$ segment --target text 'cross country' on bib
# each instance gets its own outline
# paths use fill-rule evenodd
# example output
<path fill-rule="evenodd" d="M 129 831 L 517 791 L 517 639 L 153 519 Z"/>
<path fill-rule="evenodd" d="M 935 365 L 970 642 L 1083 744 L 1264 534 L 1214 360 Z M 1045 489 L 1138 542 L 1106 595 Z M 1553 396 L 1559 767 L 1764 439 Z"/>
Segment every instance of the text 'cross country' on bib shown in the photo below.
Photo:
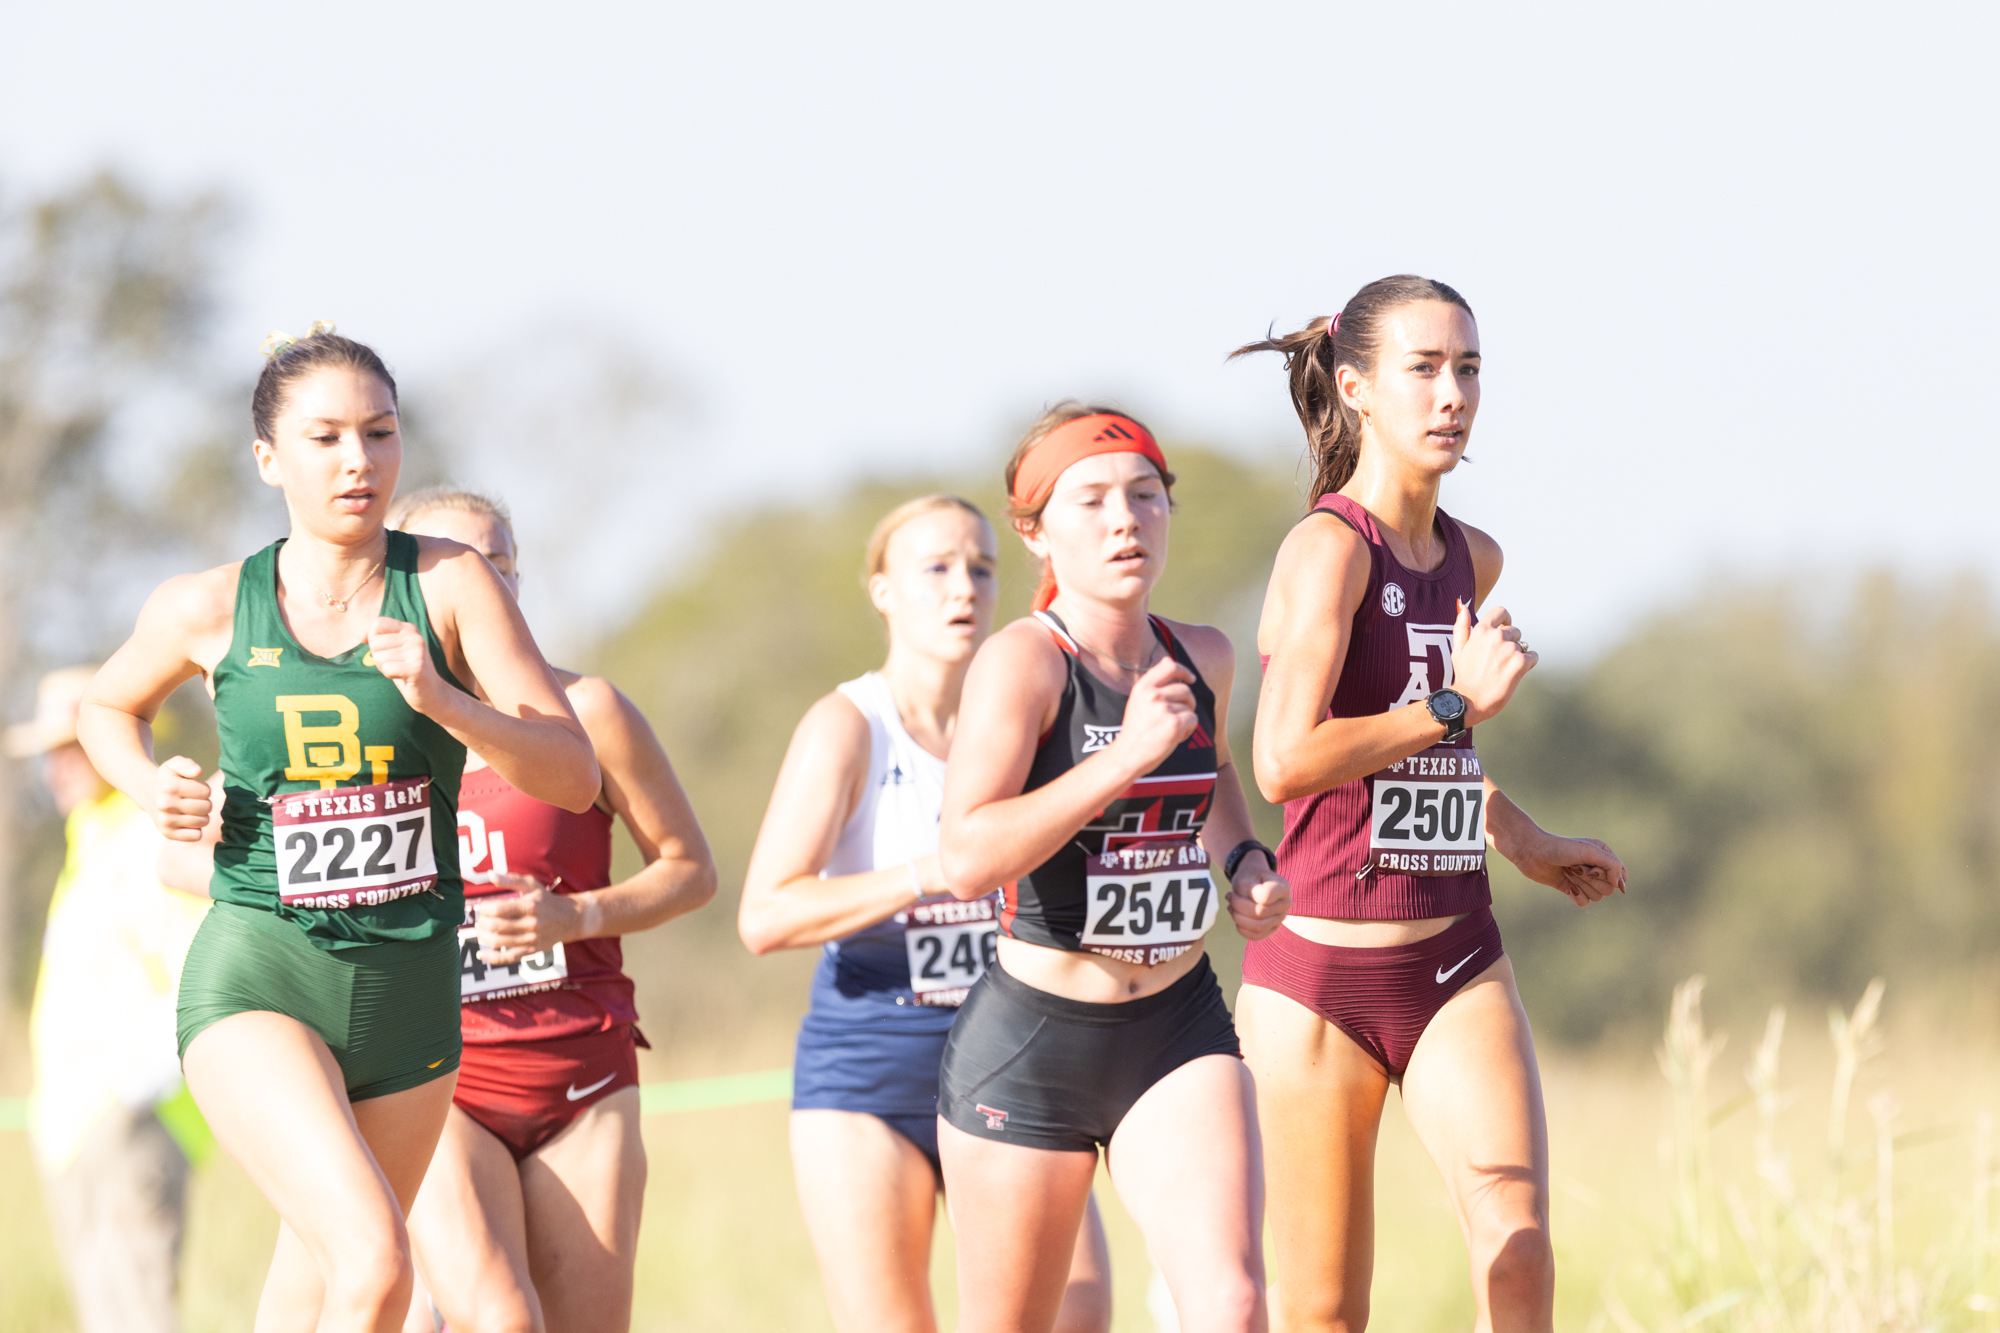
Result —
<path fill-rule="evenodd" d="M 1485 867 L 1485 802 L 1483 769 L 1472 746 L 1437 745 L 1375 773 L 1371 778 L 1370 867 L 1376 871 L 1427 877 L 1462 875 Z"/>
<path fill-rule="evenodd" d="M 438 875 L 433 850 L 428 776 L 352 788 L 335 788 L 281 795 L 271 800 L 280 899 L 285 905 L 318 910 L 344 910 L 356 906 L 371 907 L 422 892 L 434 891 Z"/>
<path fill-rule="evenodd" d="M 994 962 L 997 952 L 997 913 L 995 897 L 989 896 L 971 901 L 954 900 L 920 903 L 905 912 L 905 939 L 911 987 L 918 1005 L 941 1007 L 959 1007 L 971 987 Z"/>
<path fill-rule="evenodd" d="M 1147 966 L 1158 965 L 1190 950 L 1210 928 L 1221 910 L 1205 848 L 1185 836 L 1171 840 L 1140 841 L 1111 849 L 1086 859 L 1087 919 L 1080 941 L 1083 950 Z"/>

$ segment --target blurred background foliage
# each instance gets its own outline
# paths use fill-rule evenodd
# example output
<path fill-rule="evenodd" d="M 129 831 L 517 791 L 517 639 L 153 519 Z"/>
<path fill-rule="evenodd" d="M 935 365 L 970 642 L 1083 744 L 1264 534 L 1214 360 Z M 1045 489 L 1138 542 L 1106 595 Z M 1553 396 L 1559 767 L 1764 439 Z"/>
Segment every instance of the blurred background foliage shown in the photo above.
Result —
<path fill-rule="evenodd" d="M 1972 580 L 1918 587 L 1881 574 L 1839 587 L 1809 577 L 1721 586 L 1658 612 L 1593 662 L 1546 662 L 1478 741 L 1496 778 L 1549 828 L 1604 837 L 1629 861 L 1634 893 L 1585 912 L 1497 867 L 1495 893 L 1532 1016 L 1545 1037 L 1585 1044 L 1629 1023 L 1651 1028 L 1677 979 L 1703 969 L 1717 997 L 1841 996 L 1878 974 L 1912 991 L 1984 996 L 2000 930 L 2000 761 L 1989 738 L 2000 721 L 2000 644 L 1991 591 Z M 282 532 L 283 512 L 248 460 L 243 357 L 220 372 L 200 350 L 228 213 L 215 198 L 156 199 L 112 175 L 98 175 L 54 196 L 0 207 L 0 480 L 0 701 L 10 719 L 26 714 L 39 671 L 109 651 L 159 578 L 250 551 Z M 879 661 L 884 639 L 859 583 L 862 545 L 877 516 L 912 493 L 954 489 L 1000 515 L 1000 465 L 1010 441 L 995 439 L 991 464 L 975 474 L 885 478 L 716 522 L 657 563 L 651 588 L 563 656 L 618 682 L 656 723 L 697 806 L 729 887 L 713 910 L 631 944 L 652 1024 L 695 1064 L 783 1057 L 811 958 L 750 960 L 733 937 L 733 895 L 792 725 L 817 696 Z M 551 348 L 506 350 L 501 359 L 549 366 L 590 347 L 618 351 L 582 381 L 603 409 L 561 410 L 578 377 L 549 376 L 533 398 L 526 370 L 507 376 L 512 437 L 492 415 L 477 364 L 449 384 L 403 386 L 409 439 L 405 486 L 450 477 L 516 501 L 527 582 L 587 605 L 599 576 L 576 553 L 602 538 L 590 494 L 607 495 L 620 523 L 670 525 L 674 416 L 687 394 L 600 331 L 571 329 Z M 1238 645 L 1231 739 L 1246 762 L 1257 685 L 1254 628 L 1273 551 L 1304 505 L 1300 468 L 1201 448 L 1160 423 L 1179 477 L 1169 570 L 1155 600 L 1162 614 L 1223 625 Z M 61 848 L 52 812 L 21 764 L 0 763 L 0 871 L 6 872 L 5 992 L 16 1010 L 26 1001 L 42 910 Z M 1002 619 L 1023 613 L 1035 576 L 1017 540 L 1002 530 Z M 192 686 L 174 701 L 177 748 L 209 756 L 204 699 Z M 552 500 L 531 487 L 535 460 L 554 457 L 583 479 Z M 1262 831 L 1275 840 L 1279 819 L 1246 782 Z M 582 420 L 589 448 L 568 450 L 561 421 Z M 1506 514 L 1468 516 L 1507 542 Z M 1233 967 L 1236 941 L 1217 938 L 1220 966 Z"/>
<path fill-rule="evenodd" d="M 1596 1310 L 1600 1277 L 1650 1245 L 1637 1198 L 1648 1197 L 1654 1091 L 1639 1066 L 1677 981 L 1702 971 L 1718 1022 L 1751 1020 L 1774 1000 L 1851 1001 L 1871 977 L 1885 976 L 1899 1004 L 1942 1018 L 1911 1051 L 1925 1114 L 1963 1119 L 1992 1088 L 2000 874 L 2000 637 L 1991 590 L 1972 580 L 1914 585 L 1883 574 L 1838 584 L 1806 576 L 1712 586 L 1653 614 L 1593 661 L 1545 662 L 1478 742 L 1494 777 L 1550 829 L 1602 837 L 1628 860 L 1633 893 L 1584 911 L 1495 863 L 1496 904 L 1529 1011 L 1548 1051 L 1564 1312 Z M 975 473 L 882 478 L 690 527 L 673 505 L 689 394 L 606 330 L 570 329 L 470 358 L 458 377 L 403 385 L 407 487 L 447 478 L 498 491 L 516 507 L 531 618 L 564 665 L 605 673 L 640 704 L 664 739 L 718 855 L 724 890 L 710 910 L 626 942 L 649 1038 L 648 1080 L 786 1065 L 814 955 L 750 958 L 734 934 L 735 895 L 791 728 L 816 697 L 881 660 L 884 638 L 859 582 L 863 543 L 878 515 L 917 492 L 953 489 L 998 516 L 1003 438 Z M 0 198 L 0 704 L 8 722 L 28 715 L 40 671 L 107 653 L 128 630 L 144 594 L 166 576 L 247 554 L 285 531 L 282 505 L 256 480 L 247 446 L 248 356 L 210 352 L 206 324 L 229 213 L 213 198 L 158 198 L 104 174 L 42 199 Z M 641 1301 L 644 1327 L 813 1326 L 822 1307 L 792 1205 L 779 1106 L 648 1121 L 653 1164 Z M 1246 763 L 1257 687 L 1254 631 L 1273 552 L 1303 508 L 1303 475 L 1284 447 L 1261 459 L 1207 449 L 1158 422 L 1180 479 L 1161 613 L 1224 626 L 1239 651 L 1229 732 Z M 61 829 L 29 766 L 0 759 L 0 1097 L 26 1092 L 24 1021 L 43 916 L 62 855 Z M 1456 1229 L 1415 1144 L 1393 1119 L 1385 1131 L 1377 1306 L 1391 1327 L 1463 1327 L 1463 1287 L 1436 1280 L 1456 1252 Z M 239 1327 L 253 1304 L 273 1220 L 239 1173 L 225 1164 L 198 1188 L 188 1304 L 192 1327 Z M 37 1210 L 22 1208 L 1 1227 L 0 1325 L 67 1327 Z M 207 698 L 192 683 L 171 702 L 160 745 L 213 762 Z M 1144 1248 L 1110 1200 L 1122 1328 L 1143 1320 Z M 1002 618 L 1023 613 L 1035 579 L 1019 543 L 1002 531 Z M 33 1190 L 21 1139 L 0 1137 L 0 1184 L 22 1198 Z M 1226 929 L 1209 940 L 1228 990 L 1240 972 L 1241 943 Z M 611 528 L 637 533 L 638 567 L 605 554 Z M 1274 842 L 1280 819 L 1245 782 L 1262 833 Z M 1465 515 L 1507 542 L 1508 514 Z M 1941 1157 L 1930 1169 L 1942 1181 L 1964 1176 Z M 934 1267 L 948 1289 L 949 1242 Z M 1578 560 L 1620 558 L 1593 545 Z"/>

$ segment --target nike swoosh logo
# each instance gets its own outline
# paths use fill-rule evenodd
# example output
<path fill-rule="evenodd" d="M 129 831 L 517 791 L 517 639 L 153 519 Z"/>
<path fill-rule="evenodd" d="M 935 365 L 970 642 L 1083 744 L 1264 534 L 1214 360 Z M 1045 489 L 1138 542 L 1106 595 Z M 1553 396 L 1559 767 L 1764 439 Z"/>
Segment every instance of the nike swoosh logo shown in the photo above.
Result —
<path fill-rule="evenodd" d="M 1436 974 L 1436 982 L 1442 984 L 1479 954 L 1483 950 L 1475 949 L 1472 953 L 1448 970 L 1440 968 Z"/>
<path fill-rule="evenodd" d="M 616 1077 L 615 1072 L 579 1090 L 572 1083 L 566 1090 L 566 1096 L 568 1100 L 573 1102 L 581 1099 L 606 1085 Z"/>

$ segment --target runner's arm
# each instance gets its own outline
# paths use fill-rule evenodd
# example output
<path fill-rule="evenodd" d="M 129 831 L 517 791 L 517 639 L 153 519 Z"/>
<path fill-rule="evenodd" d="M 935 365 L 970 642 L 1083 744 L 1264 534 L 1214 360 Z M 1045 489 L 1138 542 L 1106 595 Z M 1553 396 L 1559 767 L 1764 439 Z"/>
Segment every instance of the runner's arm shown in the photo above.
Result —
<path fill-rule="evenodd" d="M 630 879 L 603 888 L 565 895 L 540 889 L 512 897 L 496 897 L 478 905 L 484 961 L 505 964 L 571 940 L 636 934 L 702 907 L 714 898 L 717 882 L 713 858 L 689 802 L 653 729 L 634 704 L 607 681 L 589 676 L 577 678 L 567 692 L 593 744 L 605 779 L 605 800 L 631 834 L 647 864 Z"/>
<path fill-rule="evenodd" d="M 882 921 L 916 902 L 919 882 L 927 893 L 944 892 L 937 855 L 922 856 L 912 863 L 822 880 L 819 876 L 860 800 L 869 765 L 871 742 L 868 722 L 851 702 L 835 691 L 818 701 L 800 722 L 785 757 L 752 854 L 739 909 L 739 933 L 749 951 L 760 955 L 782 949 L 813 947 Z"/>
<path fill-rule="evenodd" d="M 1165 656 L 1134 684 L 1119 737 L 1041 788 L 1023 792 L 1039 741 L 1052 723 L 1067 679 L 1064 655 L 1037 621 L 1021 620 L 999 631 L 980 649 L 967 673 L 947 772 L 941 824 L 941 856 L 949 891 L 964 900 L 976 898 L 1038 867 L 1192 732 L 1195 722 L 1189 672 Z"/>
<path fill-rule="evenodd" d="M 182 755 L 154 763 L 152 722 L 170 694 L 183 682 L 212 668 L 228 649 L 238 565 L 168 580 L 148 598 L 131 636 L 101 668 L 88 689 L 77 720 L 78 737 L 97 772 L 140 805 L 167 839 L 198 843 L 209 820 L 212 800 L 198 764 Z"/>
<path fill-rule="evenodd" d="M 1228 714 L 1235 667 L 1235 650 L 1227 635 L 1214 627 L 1172 623 L 1172 627 L 1214 695 L 1217 772 L 1211 807 L 1200 838 L 1208 854 L 1211 871 L 1219 875 L 1230 852 L 1241 843 L 1257 838 L 1229 743 Z M 1291 905 L 1291 886 L 1277 872 L 1273 859 L 1253 850 L 1240 861 L 1227 889 L 1227 901 L 1239 933 L 1250 940 L 1263 939 L 1278 928 Z"/>
<path fill-rule="evenodd" d="M 369 640 L 378 665 L 412 705 L 486 760 L 504 780 L 528 795 L 580 814 L 594 803 L 604 785 L 591 744 L 555 674 L 543 658 L 510 592 L 480 553 L 443 538 L 420 536 L 420 585 L 456 674 L 485 698 L 449 686 L 435 668 L 418 627 L 380 618 Z"/>
<path fill-rule="evenodd" d="M 198 844 L 164 839 L 156 855 L 155 877 L 168 888 L 195 896 L 209 897 L 213 870 L 213 854 L 221 833 L 221 812 L 224 798 L 222 775 L 219 769 L 208 780 L 211 803 L 211 813 Z"/>
<path fill-rule="evenodd" d="M 1365 542 L 1341 521 L 1329 520 L 1300 523 L 1285 539 L 1274 566 L 1259 630 L 1260 651 L 1269 657 L 1261 686 L 1253 744 L 1253 768 L 1261 793 L 1274 804 L 1324 791 L 1376 772 L 1442 741 L 1444 730 L 1421 700 L 1380 714 L 1339 719 L 1327 716 L 1347 653 L 1352 622 L 1368 587 L 1370 560 Z M 1521 638 L 1503 607 L 1473 621 L 1470 608 L 1462 608 L 1453 654 L 1454 686 L 1469 702 L 1468 727 L 1497 715 L 1532 662 L 1512 646 Z M 1493 558 L 1492 576 L 1497 579 L 1498 548 L 1481 535 Z"/>

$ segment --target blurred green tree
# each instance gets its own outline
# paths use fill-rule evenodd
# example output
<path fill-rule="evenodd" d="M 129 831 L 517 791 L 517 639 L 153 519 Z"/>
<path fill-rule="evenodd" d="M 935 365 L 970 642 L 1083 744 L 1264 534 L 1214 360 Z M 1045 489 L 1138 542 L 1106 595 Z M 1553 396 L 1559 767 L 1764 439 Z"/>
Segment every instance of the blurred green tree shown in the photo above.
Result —
<path fill-rule="evenodd" d="M 0 680 L 0 699 L 13 717 L 30 707 L 34 678 L 52 659 L 101 652 L 106 645 L 88 607 L 47 597 L 49 587 L 87 585 L 177 526 L 185 533 L 200 522 L 177 523 L 158 495 L 134 504 L 114 472 L 125 463 L 118 444 L 138 436 L 166 457 L 190 458 L 185 430 L 167 439 L 128 420 L 135 406 L 151 401 L 180 423 L 203 411 L 197 382 L 201 337 L 211 306 L 213 252 L 224 216 L 213 196 L 160 201 L 107 172 L 46 196 L 0 210 L 0 441 Z M 32 954 L 42 898 L 18 892 L 24 828 L 22 764 L 0 759 L 0 996 L 19 1001 Z M 137 468 L 178 493 L 178 477 L 141 459 Z"/>

